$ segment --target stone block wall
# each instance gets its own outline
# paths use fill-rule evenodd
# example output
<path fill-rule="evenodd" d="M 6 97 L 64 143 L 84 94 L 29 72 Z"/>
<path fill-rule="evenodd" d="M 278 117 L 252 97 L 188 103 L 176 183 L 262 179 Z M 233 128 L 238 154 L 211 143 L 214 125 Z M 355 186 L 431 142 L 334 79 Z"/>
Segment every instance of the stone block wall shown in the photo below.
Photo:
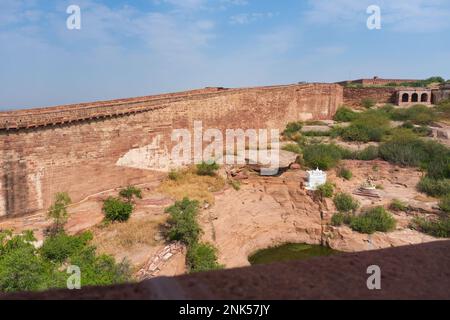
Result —
<path fill-rule="evenodd" d="M 143 169 L 158 169 L 158 163 L 152 162 L 155 156 L 164 156 L 173 145 L 171 134 L 173 129 L 187 129 L 192 131 L 194 121 L 202 121 L 204 128 L 233 129 L 283 129 L 289 121 L 316 119 L 330 119 L 343 102 L 343 90 L 341 86 L 333 84 L 296 85 L 226 90 L 217 88 L 181 93 L 78 105 L 8 112 L 0 112 L 0 218 L 29 214 L 49 207 L 56 192 L 68 192 L 75 203 L 92 194 L 118 187 L 152 181 L 157 177 L 154 170 Z M 133 153 L 126 166 L 118 165 L 125 155 Z"/>
<path fill-rule="evenodd" d="M 342 90 L 344 90 L 344 105 L 352 107 L 361 107 L 361 104 L 364 99 L 371 99 L 378 103 L 396 103 L 396 93 L 397 89 L 394 87 L 381 87 L 351 88 L 346 87 Z"/>

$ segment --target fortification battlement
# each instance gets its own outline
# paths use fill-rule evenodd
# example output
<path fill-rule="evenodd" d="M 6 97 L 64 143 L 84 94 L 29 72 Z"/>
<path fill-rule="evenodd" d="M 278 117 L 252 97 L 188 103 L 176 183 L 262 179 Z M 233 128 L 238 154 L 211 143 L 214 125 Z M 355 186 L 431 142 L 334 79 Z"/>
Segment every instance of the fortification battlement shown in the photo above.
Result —
<path fill-rule="evenodd" d="M 64 124 L 81 121 L 121 116 L 165 108 L 166 104 L 179 101 L 194 99 L 203 99 L 218 95 L 232 94 L 238 92 L 245 91 L 249 92 L 254 91 L 280 90 L 290 87 L 300 87 L 305 88 L 314 86 L 318 84 L 295 84 L 291 85 L 286 85 L 259 87 L 243 88 L 232 88 L 212 87 L 175 93 L 171 93 L 131 98 L 96 102 L 30 109 L 0 112 L 0 131 L 34 128 Z"/>

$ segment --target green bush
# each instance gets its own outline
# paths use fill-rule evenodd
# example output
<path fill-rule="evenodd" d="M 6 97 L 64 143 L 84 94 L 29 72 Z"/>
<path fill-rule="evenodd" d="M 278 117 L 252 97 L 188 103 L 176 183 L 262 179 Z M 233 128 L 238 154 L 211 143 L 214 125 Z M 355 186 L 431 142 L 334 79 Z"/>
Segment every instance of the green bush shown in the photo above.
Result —
<path fill-rule="evenodd" d="M 197 164 L 197 175 L 204 176 L 214 176 L 219 168 L 219 166 L 218 164 L 214 162 L 212 163 L 203 162 L 199 164 Z"/>
<path fill-rule="evenodd" d="M 439 203 L 439 207 L 442 211 L 446 213 L 450 213 L 450 193 L 442 197 Z"/>
<path fill-rule="evenodd" d="M 352 218 L 351 214 L 338 212 L 339 213 L 335 213 L 332 217 L 331 222 L 332 225 L 337 227 L 340 226 L 350 224 Z"/>
<path fill-rule="evenodd" d="M 403 211 L 407 211 L 408 207 L 405 203 L 398 199 L 393 199 L 389 207 L 392 211 L 397 211 L 395 212 Z"/>
<path fill-rule="evenodd" d="M 366 98 L 361 101 L 361 105 L 365 108 L 369 109 L 375 106 L 376 102 L 372 99 L 368 98 Z"/>
<path fill-rule="evenodd" d="M 377 231 L 381 232 L 385 232 L 392 231 L 396 226 L 396 222 L 393 216 L 382 207 L 376 207 L 369 210 L 360 216 L 356 216 L 351 219 L 350 226 L 353 230 L 362 233 L 368 234 L 372 234 Z"/>
<path fill-rule="evenodd" d="M 97 256 L 94 247 L 88 244 L 91 238 L 89 233 L 78 236 L 71 236 L 61 233 L 45 239 L 42 249 L 36 249 L 32 243 L 35 239 L 32 232 L 28 231 L 21 235 L 14 235 L 9 231 L 0 232 L 0 291 L 5 292 L 47 290 L 51 288 L 65 288 L 69 276 L 66 271 L 68 265 L 75 265 L 81 268 L 82 273 L 81 286 L 100 285 L 111 285 L 129 281 L 131 277 L 128 264 L 124 262 L 116 264 L 113 258 L 107 255 Z"/>
<path fill-rule="evenodd" d="M 182 201 L 178 201 L 172 206 L 166 209 L 166 212 L 170 214 L 170 217 L 168 221 L 170 225 L 170 228 L 168 232 L 169 239 L 173 241 L 180 241 L 189 246 L 197 243 L 201 232 L 200 226 L 198 224 L 196 220 L 197 212 L 198 214 L 199 205 L 198 201 L 192 201 L 185 197 Z"/>
<path fill-rule="evenodd" d="M 447 217 L 442 217 L 437 220 L 428 220 L 424 218 L 420 218 L 418 217 L 413 220 L 411 227 L 419 231 L 430 235 L 435 237 L 442 238 L 446 238 L 450 237 L 450 217 L 446 216 Z"/>
<path fill-rule="evenodd" d="M 390 114 L 392 120 L 399 121 L 407 121 L 414 124 L 423 125 L 428 125 L 432 123 L 436 119 L 436 115 L 434 109 L 427 107 L 428 106 L 418 104 L 408 108 L 400 108 L 393 110 Z"/>
<path fill-rule="evenodd" d="M 338 109 L 334 117 L 334 120 L 338 122 L 350 122 L 354 120 L 358 117 L 358 113 L 347 107 L 345 107 L 343 106 Z"/>
<path fill-rule="evenodd" d="M 440 197 L 446 195 L 450 193 L 450 179 L 434 179 L 429 177 L 425 177 L 420 180 L 420 181 L 417 187 L 419 191 L 424 193 L 430 196 L 436 197 Z"/>
<path fill-rule="evenodd" d="M 119 195 L 123 198 L 124 198 L 129 202 L 131 202 L 134 196 L 135 197 L 141 199 L 142 199 L 142 193 L 141 189 L 138 188 L 133 186 L 128 186 L 127 188 L 123 189 L 119 192 Z"/>
<path fill-rule="evenodd" d="M 397 135 L 391 139 L 391 140 L 381 144 L 379 150 L 380 156 L 385 160 L 392 163 L 401 165 L 412 166 L 420 166 L 422 162 L 426 161 L 429 155 L 426 153 L 424 141 L 404 134 L 402 135 Z"/>
<path fill-rule="evenodd" d="M 133 210 L 133 205 L 129 202 L 125 202 L 118 198 L 110 197 L 104 201 L 103 208 L 105 215 L 106 220 L 111 222 L 116 221 L 122 222 L 127 221 L 130 217 Z"/>
<path fill-rule="evenodd" d="M 89 231 L 78 236 L 70 236 L 64 233 L 57 234 L 57 235 L 46 238 L 40 250 L 41 255 L 46 259 L 53 262 L 63 263 L 70 257 L 82 251 L 92 239 L 93 237 Z"/>
<path fill-rule="evenodd" d="M 322 197 L 328 198 L 332 198 L 333 197 L 334 189 L 334 185 L 329 182 L 326 183 L 322 185 L 317 188 L 317 194 Z"/>
<path fill-rule="evenodd" d="M 302 122 L 296 121 L 298 122 L 292 122 L 287 124 L 286 128 L 283 132 L 282 135 L 288 138 L 293 139 L 296 134 L 299 134 L 302 129 L 303 125 Z"/>
<path fill-rule="evenodd" d="M 341 133 L 342 138 L 347 141 L 355 141 L 366 142 L 373 141 L 377 142 L 381 140 L 384 134 L 389 130 L 389 126 L 390 122 L 388 115 L 378 110 L 369 110 L 365 112 L 360 114 L 352 123 L 349 127 L 343 129 Z"/>
<path fill-rule="evenodd" d="M 340 161 L 343 157 L 342 153 L 342 149 L 335 145 L 331 144 L 312 144 L 314 145 L 309 145 L 304 148 L 303 157 L 306 166 L 310 168 L 318 168 L 322 170 L 328 170 L 336 166 Z"/>
<path fill-rule="evenodd" d="M 291 152 L 298 154 L 300 154 L 302 153 L 302 149 L 301 148 L 298 144 L 294 143 L 290 143 L 283 146 L 282 149 L 283 150 Z"/>
<path fill-rule="evenodd" d="M 186 259 L 188 267 L 190 273 L 203 272 L 224 268 L 217 263 L 217 251 L 212 245 L 208 244 L 193 244 L 188 250 Z"/>
<path fill-rule="evenodd" d="M 352 197 L 351 195 L 344 193 L 339 193 L 334 197 L 333 201 L 338 211 L 343 212 L 351 212 L 356 210 L 359 206 L 359 202 Z"/>
<path fill-rule="evenodd" d="M 355 158 L 358 160 L 368 161 L 377 159 L 379 156 L 379 148 L 375 146 L 369 146 L 363 150 L 356 153 Z"/>
<path fill-rule="evenodd" d="M 344 167 L 341 167 L 338 171 L 338 177 L 340 177 L 346 180 L 351 180 L 353 176 L 352 172 L 348 169 Z"/>

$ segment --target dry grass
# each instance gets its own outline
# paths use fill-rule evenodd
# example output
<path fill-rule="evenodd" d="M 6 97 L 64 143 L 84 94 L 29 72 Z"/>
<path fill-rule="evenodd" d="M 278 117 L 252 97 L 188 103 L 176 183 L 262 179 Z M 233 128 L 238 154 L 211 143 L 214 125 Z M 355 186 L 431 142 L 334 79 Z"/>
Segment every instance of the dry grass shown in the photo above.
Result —
<path fill-rule="evenodd" d="M 116 254 L 125 251 L 131 251 L 132 249 L 142 245 L 149 246 L 155 246 L 157 243 L 155 236 L 159 231 L 160 225 L 166 222 L 167 218 L 166 216 L 152 216 L 139 219 L 132 219 L 123 223 L 113 223 L 102 227 L 98 227 L 93 231 L 94 235 L 93 243 L 101 253 Z"/>
<path fill-rule="evenodd" d="M 169 195 L 180 201 L 185 197 L 203 202 L 206 202 L 210 204 L 214 204 L 214 197 L 213 193 L 219 191 L 225 187 L 225 180 L 221 177 L 217 175 L 215 176 L 197 176 L 195 167 L 190 167 L 190 168 L 183 170 L 177 172 L 177 179 L 175 180 L 168 178 L 159 186 L 158 191 Z"/>

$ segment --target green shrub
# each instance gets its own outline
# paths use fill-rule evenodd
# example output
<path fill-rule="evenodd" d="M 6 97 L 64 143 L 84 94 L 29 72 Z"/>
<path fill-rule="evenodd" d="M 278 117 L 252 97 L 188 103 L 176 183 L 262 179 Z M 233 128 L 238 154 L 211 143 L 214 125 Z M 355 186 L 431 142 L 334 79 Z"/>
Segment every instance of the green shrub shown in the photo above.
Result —
<path fill-rule="evenodd" d="M 442 197 L 439 203 L 439 207 L 442 211 L 446 213 L 450 213 L 450 193 L 448 193 L 448 194 Z"/>
<path fill-rule="evenodd" d="M 212 245 L 208 244 L 193 244 L 188 250 L 186 259 L 188 267 L 190 273 L 203 272 L 220 269 L 223 267 L 217 263 L 217 251 Z"/>
<path fill-rule="evenodd" d="M 390 114 L 392 120 L 399 121 L 407 121 L 410 123 L 421 125 L 428 125 L 432 123 L 436 119 L 436 115 L 433 109 L 423 105 L 415 105 L 408 108 L 400 108 L 393 110 Z"/>
<path fill-rule="evenodd" d="M 341 226 L 345 224 L 350 224 L 352 217 L 352 216 L 347 213 L 343 213 L 339 212 L 333 215 L 331 220 L 331 224 L 336 227 Z"/>
<path fill-rule="evenodd" d="M 338 177 L 340 177 L 346 180 L 351 180 L 353 176 L 352 172 L 348 169 L 344 167 L 341 167 L 338 171 Z"/>
<path fill-rule="evenodd" d="M 419 231 L 430 235 L 435 237 L 442 238 L 446 238 L 450 237 L 450 217 L 446 216 L 447 217 L 442 217 L 437 220 L 428 220 L 424 218 L 420 218 L 418 217 L 413 220 L 411 227 Z"/>
<path fill-rule="evenodd" d="M 338 122 L 350 122 L 354 120 L 358 117 L 358 113 L 349 108 L 345 107 L 340 107 L 337 111 L 334 117 L 334 120 Z"/>
<path fill-rule="evenodd" d="M 373 107 L 373 105 L 374 107 L 376 103 L 373 99 L 367 98 L 366 98 L 361 101 L 361 105 L 365 108 L 369 109 Z"/>
<path fill-rule="evenodd" d="M 437 151 L 431 158 L 426 167 L 428 176 L 435 179 L 443 179 L 450 178 L 450 152 L 444 150 L 441 152 Z"/>
<path fill-rule="evenodd" d="M 434 179 L 429 177 L 425 177 L 420 180 L 420 181 L 417 187 L 419 191 L 424 193 L 430 196 L 436 197 L 440 197 L 446 195 L 450 193 L 450 179 Z"/>
<path fill-rule="evenodd" d="M 396 199 L 393 199 L 389 207 L 392 211 L 397 211 L 395 212 L 404 211 L 402 212 L 407 211 L 408 207 L 407 204 L 406 204 L 400 200 Z"/>
<path fill-rule="evenodd" d="M 328 198 L 332 198 L 333 197 L 334 189 L 334 185 L 329 182 L 326 183 L 322 185 L 317 188 L 317 194 L 322 197 Z"/>
<path fill-rule="evenodd" d="M 282 135 L 288 138 L 293 139 L 294 136 L 300 132 L 303 126 L 302 122 L 296 121 L 298 122 L 292 122 L 287 124 L 286 128 L 283 132 Z"/>
<path fill-rule="evenodd" d="M 64 233 L 61 233 L 57 235 L 46 238 L 40 250 L 41 255 L 46 259 L 50 261 L 61 263 L 65 262 L 68 258 L 82 251 L 93 238 L 92 234 L 90 232 L 86 232 L 78 236 L 70 236 Z"/>
<path fill-rule="evenodd" d="M 333 201 L 338 211 L 343 212 L 351 212 L 356 210 L 359 206 L 359 202 L 352 197 L 351 195 L 344 193 L 339 193 L 334 197 Z"/>
<path fill-rule="evenodd" d="M 197 164 L 197 175 L 204 176 L 214 176 L 219 168 L 219 166 L 218 164 L 214 162 L 212 163 L 203 162 L 199 164 Z"/>
<path fill-rule="evenodd" d="M 133 205 L 129 202 L 125 202 L 118 198 L 110 197 L 104 201 L 103 208 L 105 215 L 106 220 L 111 222 L 116 221 L 123 222 L 128 220 L 133 210 Z"/>
<path fill-rule="evenodd" d="M 379 148 L 375 146 L 368 146 L 368 147 L 361 151 L 357 152 L 355 158 L 358 160 L 369 161 L 377 159 L 379 156 Z"/>
<path fill-rule="evenodd" d="M 131 202 L 134 196 L 135 197 L 141 199 L 142 199 L 142 193 L 141 189 L 138 188 L 133 186 L 128 186 L 127 188 L 123 189 L 119 192 L 119 195 L 123 198 L 124 198 L 129 202 Z"/>
<path fill-rule="evenodd" d="M 189 246 L 194 244 L 198 242 L 199 237 L 201 230 L 196 220 L 197 213 L 199 208 L 199 204 L 198 201 L 192 201 L 185 197 L 182 201 L 178 201 L 172 206 L 166 209 L 166 212 L 170 214 L 169 222 L 170 226 L 168 233 L 169 239 L 173 241 L 180 241 Z"/>
<path fill-rule="evenodd" d="M 426 152 L 424 144 L 422 140 L 412 137 L 408 135 L 397 135 L 389 141 L 381 144 L 379 150 L 380 156 L 385 160 L 392 163 L 401 165 L 412 166 L 420 166 L 422 162 L 426 161 L 429 155 Z"/>
<path fill-rule="evenodd" d="M 302 153 L 302 149 L 301 148 L 298 144 L 294 143 L 290 143 L 283 146 L 282 149 L 283 150 L 291 152 L 298 154 L 300 154 Z"/>
<path fill-rule="evenodd" d="M 385 133 L 389 130 L 389 126 L 390 122 L 388 115 L 383 112 L 376 110 L 369 110 L 363 113 L 362 113 L 354 120 L 350 126 L 342 130 L 341 135 L 342 138 L 347 141 L 358 141 L 363 142 L 376 141 L 376 142 L 380 141 Z"/>
<path fill-rule="evenodd" d="M 110 285 L 127 282 L 131 279 L 128 263 L 124 262 L 116 264 L 113 258 L 107 255 L 97 256 L 94 247 L 87 244 L 92 236 L 88 233 L 77 236 L 71 236 L 61 233 L 45 239 L 42 249 L 36 249 L 31 242 L 36 240 L 31 232 L 27 232 L 23 235 L 12 236 L 12 232 L 0 232 L 0 291 L 5 292 L 47 290 L 51 288 L 65 288 L 68 275 L 66 271 L 68 265 L 75 265 L 81 268 L 82 273 L 81 286 L 100 285 Z"/>
<path fill-rule="evenodd" d="M 310 168 L 318 168 L 322 170 L 328 170 L 336 166 L 340 161 L 343 158 L 342 153 L 342 149 L 335 145 L 331 144 L 312 144 L 314 145 L 309 145 L 304 148 L 303 157 L 305 164 Z"/>
<path fill-rule="evenodd" d="M 382 207 L 376 207 L 369 210 L 360 216 L 356 216 L 351 219 L 350 226 L 353 230 L 362 233 L 368 234 L 372 234 L 377 231 L 382 232 L 386 232 L 391 231 L 395 229 L 396 223 L 394 217 Z"/>

